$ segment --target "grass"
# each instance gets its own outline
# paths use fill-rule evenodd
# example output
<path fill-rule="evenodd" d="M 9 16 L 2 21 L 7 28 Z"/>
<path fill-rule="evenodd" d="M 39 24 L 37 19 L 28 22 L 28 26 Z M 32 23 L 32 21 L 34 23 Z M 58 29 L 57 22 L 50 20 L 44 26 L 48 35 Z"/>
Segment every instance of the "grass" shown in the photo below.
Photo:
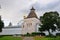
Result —
<path fill-rule="evenodd" d="M 17 37 L 9 36 L 2 36 L 1 38 L 0 36 L 0 40 L 22 40 L 21 37 Z"/>
<path fill-rule="evenodd" d="M 60 40 L 60 36 L 56 36 L 58 37 L 34 37 L 35 40 Z"/>
<path fill-rule="evenodd" d="M 41 36 L 43 37 L 37 36 L 36 37 L 35 35 L 34 40 L 60 40 L 60 36 L 54 37 L 49 37 Z M 2 36 L 1 38 L 0 36 L 0 40 L 22 40 L 22 38 L 21 37 L 17 37 L 9 36 Z"/>

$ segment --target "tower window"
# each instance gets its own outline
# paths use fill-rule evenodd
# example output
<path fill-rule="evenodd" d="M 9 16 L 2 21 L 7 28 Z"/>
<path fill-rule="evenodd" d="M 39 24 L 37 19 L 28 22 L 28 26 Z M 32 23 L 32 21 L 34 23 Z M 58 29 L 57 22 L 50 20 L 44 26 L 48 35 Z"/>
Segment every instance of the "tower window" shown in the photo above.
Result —
<path fill-rule="evenodd" d="M 24 29 L 24 24 L 23 27 Z"/>
<path fill-rule="evenodd" d="M 27 26 L 32 26 L 32 23 L 28 23 Z"/>

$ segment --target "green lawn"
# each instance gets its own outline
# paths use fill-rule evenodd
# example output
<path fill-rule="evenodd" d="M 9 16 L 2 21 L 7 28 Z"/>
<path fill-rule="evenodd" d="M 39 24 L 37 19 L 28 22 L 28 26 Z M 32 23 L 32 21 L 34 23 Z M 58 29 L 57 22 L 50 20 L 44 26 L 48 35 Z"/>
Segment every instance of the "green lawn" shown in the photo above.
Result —
<path fill-rule="evenodd" d="M 11 36 L 2 36 L 4 37 L 0 37 L 0 40 L 23 40 L 19 37 L 15 37 Z"/>
<path fill-rule="evenodd" d="M 36 37 L 33 39 L 38 40 L 60 40 L 60 36 L 55 37 L 57 38 L 51 37 L 45 37 L 39 38 L 41 37 Z"/>
<path fill-rule="evenodd" d="M 60 36 L 56 36 L 58 37 L 34 37 L 35 40 L 60 40 Z M 9 36 L 2 36 L 1 38 L 0 36 L 0 40 L 22 40 L 22 38 L 21 37 L 17 37 Z"/>

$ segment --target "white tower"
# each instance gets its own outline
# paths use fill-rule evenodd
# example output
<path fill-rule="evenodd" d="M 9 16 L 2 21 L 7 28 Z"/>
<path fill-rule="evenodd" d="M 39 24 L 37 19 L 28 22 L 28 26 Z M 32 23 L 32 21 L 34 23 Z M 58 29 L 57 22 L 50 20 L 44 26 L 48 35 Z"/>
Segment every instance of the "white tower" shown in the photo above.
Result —
<path fill-rule="evenodd" d="M 24 20 L 24 22 L 22 26 L 22 34 L 32 33 L 33 32 L 37 32 L 37 25 L 41 24 L 40 23 L 40 22 L 35 12 L 35 8 L 34 10 L 33 6 L 29 14 Z"/>

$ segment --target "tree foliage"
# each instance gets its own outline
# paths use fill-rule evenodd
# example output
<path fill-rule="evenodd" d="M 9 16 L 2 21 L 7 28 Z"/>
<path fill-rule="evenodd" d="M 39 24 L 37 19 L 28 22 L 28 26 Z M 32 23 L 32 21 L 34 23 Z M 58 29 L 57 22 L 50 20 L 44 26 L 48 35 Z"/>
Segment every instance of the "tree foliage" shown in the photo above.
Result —
<path fill-rule="evenodd" d="M 57 21 L 59 16 L 58 12 L 48 12 L 44 13 L 44 15 L 40 17 L 40 20 L 42 24 L 43 25 L 39 25 L 42 27 L 38 29 L 41 31 L 45 31 L 46 29 L 50 34 L 50 31 L 48 30 L 52 29 L 50 30 L 55 31 L 57 29 L 55 28 L 59 25 L 60 26 L 59 24 L 57 25 L 58 21 Z"/>
<path fill-rule="evenodd" d="M 4 24 L 2 20 L 0 20 L 0 32 L 2 32 L 2 28 L 4 27 Z"/>

